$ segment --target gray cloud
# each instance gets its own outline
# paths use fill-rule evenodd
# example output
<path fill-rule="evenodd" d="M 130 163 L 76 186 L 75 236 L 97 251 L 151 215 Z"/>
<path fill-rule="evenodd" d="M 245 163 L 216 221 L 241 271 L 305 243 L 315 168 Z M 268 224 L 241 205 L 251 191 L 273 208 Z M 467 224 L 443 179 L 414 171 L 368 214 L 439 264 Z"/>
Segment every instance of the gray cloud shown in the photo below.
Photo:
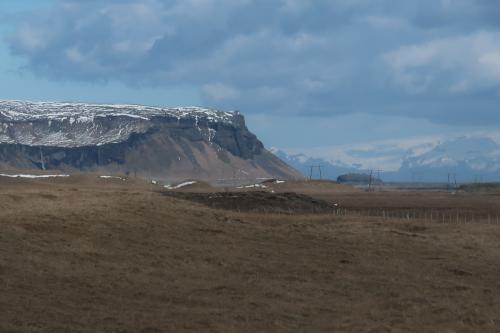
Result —
<path fill-rule="evenodd" d="M 499 121 L 496 103 L 500 87 L 500 48 L 496 45 L 500 35 L 497 18 L 500 13 L 499 1 L 441 0 L 402 1 L 378 0 L 272 0 L 119 0 L 91 1 L 60 0 L 51 9 L 37 11 L 18 21 L 14 32 L 8 39 L 12 53 L 26 58 L 26 69 L 46 78 L 85 81 L 121 80 L 127 84 L 161 86 L 192 85 L 198 87 L 207 105 L 259 113 L 323 115 L 363 112 L 425 118 L 435 122 L 458 123 Z"/>

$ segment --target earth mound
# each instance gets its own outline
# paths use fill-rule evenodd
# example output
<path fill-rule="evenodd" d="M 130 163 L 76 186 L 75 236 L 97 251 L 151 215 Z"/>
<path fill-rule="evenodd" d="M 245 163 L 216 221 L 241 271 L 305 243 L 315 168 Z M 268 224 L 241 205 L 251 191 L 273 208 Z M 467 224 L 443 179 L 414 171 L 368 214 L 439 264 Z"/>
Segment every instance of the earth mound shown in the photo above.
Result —
<path fill-rule="evenodd" d="M 296 214 L 332 213 L 337 208 L 337 204 L 323 200 L 314 198 L 307 195 L 289 192 L 283 193 L 273 193 L 261 191 L 237 192 L 222 192 L 204 193 L 182 192 L 171 191 L 167 192 L 163 192 L 164 195 L 205 205 L 212 208 L 219 209 L 248 212 Z"/>

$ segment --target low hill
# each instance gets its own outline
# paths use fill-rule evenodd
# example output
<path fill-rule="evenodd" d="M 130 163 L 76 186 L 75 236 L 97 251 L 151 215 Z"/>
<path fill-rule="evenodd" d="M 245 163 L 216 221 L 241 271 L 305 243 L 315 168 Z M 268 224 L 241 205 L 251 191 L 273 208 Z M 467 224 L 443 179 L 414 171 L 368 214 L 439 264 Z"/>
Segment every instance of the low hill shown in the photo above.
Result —
<path fill-rule="evenodd" d="M 467 192 L 489 192 L 500 193 L 500 182 L 494 182 L 490 183 L 474 183 L 464 184 L 459 187 L 459 191 L 460 190 Z"/>
<path fill-rule="evenodd" d="M 349 173 L 340 176 L 337 178 L 337 182 L 341 184 L 365 185 L 371 184 L 374 185 L 382 184 L 383 183 L 381 179 L 373 176 L 374 175 L 359 173 Z"/>

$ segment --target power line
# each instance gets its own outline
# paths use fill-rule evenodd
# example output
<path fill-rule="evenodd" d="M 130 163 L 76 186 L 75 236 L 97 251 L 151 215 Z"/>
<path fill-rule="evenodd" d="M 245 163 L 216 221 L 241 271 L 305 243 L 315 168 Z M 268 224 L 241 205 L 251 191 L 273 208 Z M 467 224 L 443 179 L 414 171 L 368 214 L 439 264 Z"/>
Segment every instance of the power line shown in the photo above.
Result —
<path fill-rule="evenodd" d="M 458 186 L 457 185 L 457 180 L 456 173 L 454 173 L 448 172 L 448 174 L 447 189 L 449 190 L 452 188 L 456 190 Z"/>
<path fill-rule="evenodd" d="M 318 164 L 319 165 L 313 165 L 309 166 L 310 170 L 310 175 L 309 179 L 312 180 L 313 178 L 314 169 L 315 171 L 316 169 L 319 173 L 319 179 L 322 180 L 322 165 Z"/>

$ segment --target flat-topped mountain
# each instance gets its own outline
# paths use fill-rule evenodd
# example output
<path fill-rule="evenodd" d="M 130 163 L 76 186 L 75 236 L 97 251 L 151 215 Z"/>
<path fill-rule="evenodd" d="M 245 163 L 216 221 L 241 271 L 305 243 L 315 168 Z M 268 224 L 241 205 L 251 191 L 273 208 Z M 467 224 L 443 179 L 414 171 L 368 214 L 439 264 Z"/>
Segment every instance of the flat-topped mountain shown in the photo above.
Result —
<path fill-rule="evenodd" d="M 266 150 L 261 142 L 247 129 L 243 115 L 238 112 L 227 112 L 197 107 L 166 108 L 134 105 L 104 105 L 76 103 L 29 102 L 18 101 L 0 101 L 0 167 L 12 169 L 46 169 L 90 171 L 124 173 L 172 181 L 180 179 L 193 178 L 212 181 L 224 179 L 287 178 L 300 178 L 300 174 Z"/>

